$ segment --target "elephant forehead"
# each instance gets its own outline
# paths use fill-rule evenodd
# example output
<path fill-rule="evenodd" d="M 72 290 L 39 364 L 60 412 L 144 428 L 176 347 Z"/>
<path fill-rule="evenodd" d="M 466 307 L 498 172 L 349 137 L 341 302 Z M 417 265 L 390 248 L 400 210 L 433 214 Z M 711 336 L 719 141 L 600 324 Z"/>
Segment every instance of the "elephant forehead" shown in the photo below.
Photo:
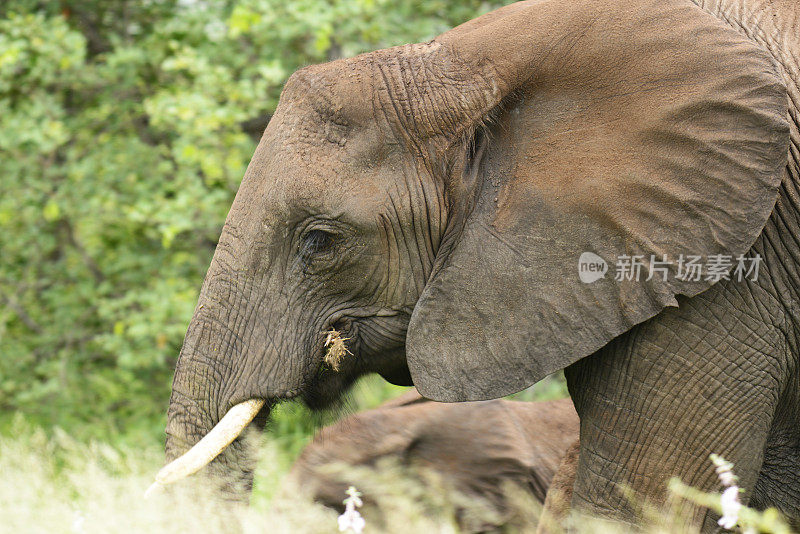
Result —
<path fill-rule="evenodd" d="M 299 199 L 320 197 L 326 190 L 331 190 L 337 187 L 335 180 L 340 173 L 335 168 L 333 155 L 325 151 L 321 146 L 312 151 L 307 147 L 297 146 L 274 137 L 269 138 L 265 135 L 258 147 L 249 165 L 237 194 L 237 200 L 262 208 L 266 208 L 275 216 L 285 216 L 289 205 Z"/>
<path fill-rule="evenodd" d="M 240 218 L 247 218 L 249 224 L 259 224 L 261 232 L 292 226 L 314 217 L 338 219 L 347 222 L 361 221 L 372 216 L 380 209 L 385 196 L 385 184 L 372 173 L 355 171 L 352 166 L 333 158 L 304 158 L 298 154 L 281 153 L 257 162 L 255 157 L 239 190 L 232 213 L 237 210 Z"/>
<path fill-rule="evenodd" d="M 304 106 L 292 104 L 281 108 L 270 122 L 251 161 L 237 195 L 237 202 L 251 219 L 258 219 L 260 224 L 272 227 L 317 215 L 334 218 L 351 216 L 360 220 L 366 214 L 375 212 L 385 200 L 387 190 L 395 186 L 398 165 L 391 165 L 383 151 L 383 140 L 371 130 L 363 128 L 349 133 L 346 142 L 338 142 L 326 135 L 325 122 L 315 119 Z"/>

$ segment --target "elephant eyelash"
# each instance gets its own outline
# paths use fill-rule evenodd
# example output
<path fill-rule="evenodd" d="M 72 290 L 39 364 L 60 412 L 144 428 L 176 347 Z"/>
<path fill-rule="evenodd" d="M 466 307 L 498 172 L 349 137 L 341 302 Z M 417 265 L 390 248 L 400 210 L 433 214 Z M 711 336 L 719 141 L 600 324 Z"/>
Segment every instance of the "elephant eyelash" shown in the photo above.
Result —
<path fill-rule="evenodd" d="M 300 251 L 300 255 L 304 257 L 322 253 L 330 249 L 334 245 L 335 238 L 332 234 L 323 230 L 314 229 L 307 232 L 303 237 Z"/>

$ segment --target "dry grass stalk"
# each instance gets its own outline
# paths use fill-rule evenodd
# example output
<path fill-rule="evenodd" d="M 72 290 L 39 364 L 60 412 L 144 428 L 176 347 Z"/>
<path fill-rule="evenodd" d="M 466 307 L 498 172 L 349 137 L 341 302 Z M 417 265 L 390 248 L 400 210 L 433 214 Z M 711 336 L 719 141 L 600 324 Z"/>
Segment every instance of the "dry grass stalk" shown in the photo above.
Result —
<path fill-rule="evenodd" d="M 340 363 L 347 354 L 353 355 L 346 347 L 345 342 L 350 339 L 342 337 L 341 333 L 333 328 L 325 334 L 327 334 L 325 345 L 327 349 L 324 359 L 324 362 L 331 367 L 334 371 L 338 371 Z"/>

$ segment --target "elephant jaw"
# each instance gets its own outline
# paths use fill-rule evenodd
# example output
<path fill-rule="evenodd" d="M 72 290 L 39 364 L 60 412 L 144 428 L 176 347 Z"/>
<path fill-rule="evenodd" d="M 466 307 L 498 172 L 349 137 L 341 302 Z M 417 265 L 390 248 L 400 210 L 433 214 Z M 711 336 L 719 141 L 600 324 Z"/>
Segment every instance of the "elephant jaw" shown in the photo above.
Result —
<path fill-rule="evenodd" d="M 208 434 L 195 444 L 191 449 L 162 468 L 157 474 L 154 482 L 145 493 L 145 499 L 159 488 L 183 479 L 195 473 L 207 465 L 219 455 L 229 444 L 235 440 L 250 423 L 264 406 L 266 401 L 262 399 L 250 399 L 234 406 L 225 415 L 211 430 Z"/>

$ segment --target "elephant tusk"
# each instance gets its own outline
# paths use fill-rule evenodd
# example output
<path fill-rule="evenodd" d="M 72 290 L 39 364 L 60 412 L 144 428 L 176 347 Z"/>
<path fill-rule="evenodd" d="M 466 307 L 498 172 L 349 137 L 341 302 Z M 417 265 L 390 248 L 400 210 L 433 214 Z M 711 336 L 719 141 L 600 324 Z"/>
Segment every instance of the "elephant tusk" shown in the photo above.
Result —
<path fill-rule="evenodd" d="M 157 474 L 154 482 L 145 493 L 145 499 L 159 488 L 178 481 L 195 473 L 211 462 L 215 458 L 235 439 L 240 435 L 265 404 L 265 399 L 250 399 L 231 408 L 212 430 L 188 451 L 162 468 Z"/>

